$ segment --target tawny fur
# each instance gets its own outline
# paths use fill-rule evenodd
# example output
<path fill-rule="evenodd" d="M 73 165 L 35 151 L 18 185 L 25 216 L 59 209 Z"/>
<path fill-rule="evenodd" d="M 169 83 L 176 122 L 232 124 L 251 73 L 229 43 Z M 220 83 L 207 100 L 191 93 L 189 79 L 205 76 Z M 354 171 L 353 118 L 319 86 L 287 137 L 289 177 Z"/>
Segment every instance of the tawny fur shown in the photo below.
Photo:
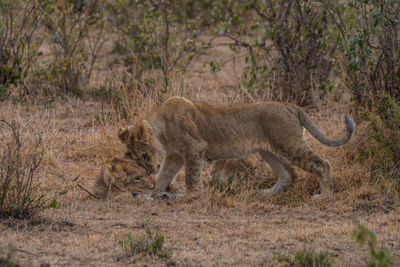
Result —
<path fill-rule="evenodd" d="M 269 196 L 285 190 L 294 182 L 295 172 L 294 165 L 316 176 L 320 185 L 321 194 L 314 196 L 315 200 L 333 195 L 333 187 L 330 166 L 329 162 L 320 158 L 312 152 L 303 139 L 303 127 L 307 129 L 313 136 L 326 145 L 333 146 L 342 145 L 349 141 L 354 132 L 355 126 L 353 120 L 346 115 L 346 136 L 338 140 L 332 140 L 323 135 L 307 114 L 299 107 L 288 103 L 268 102 L 233 105 L 218 105 L 203 103 L 194 103 L 182 97 L 171 97 L 155 110 L 137 126 L 119 130 L 118 135 L 121 140 L 133 154 L 134 159 L 150 173 L 158 172 L 158 165 L 163 155 L 165 160 L 157 179 L 157 188 L 161 191 L 165 190 L 173 180 L 177 172 L 184 166 L 185 170 L 185 183 L 188 190 L 197 190 L 202 188 L 201 177 L 204 163 L 217 160 L 236 159 L 244 158 L 251 154 L 257 153 L 279 174 L 279 181 L 271 188 L 263 192 Z"/>
<path fill-rule="evenodd" d="M 126 153 L 123 157 L 116 157 L 103 165 L 96 179 L 93 190 L 95 195 L 100 198 L 110 197 L 120 192 L 125 192 L 146 193 L 155 187 L 155 180 L 154 175 L 148 175 L 145 169 L 140 166 L 131 158 L 130 153 Z"/>
<path fill-rule="evenodd" d="M 213 180 L 216 180 L 217 182 L 225 185 L 229 183 L 229 179 L 236 176 L 241 176 L 245 175 L 247 176 L 251 176 L 255 174 L 255 170 L 257 167 L 257 159 L 255 155 L 251 155 L 244 159 L 238 159 L 218 160 L 212 165 L 211 172 Z"/>

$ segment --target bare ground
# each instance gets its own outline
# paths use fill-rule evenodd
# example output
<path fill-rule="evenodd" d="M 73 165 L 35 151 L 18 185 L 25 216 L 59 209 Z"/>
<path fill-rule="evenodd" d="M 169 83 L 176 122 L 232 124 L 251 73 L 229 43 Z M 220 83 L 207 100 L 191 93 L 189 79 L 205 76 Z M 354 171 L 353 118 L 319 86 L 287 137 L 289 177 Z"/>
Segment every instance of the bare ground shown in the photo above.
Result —
<path fill-rule="evenodd" d="M 312 204 L 294 208 L 271 206 L 262 211 L 250 214 L 243 210 L 222 208 L 218 211 L 210 212 L 179 203 L 161 201 L 149 203 L 143 203 L 130 199 L 116 200 L 104 203 L 92 200 L 83 201 L 79 199 L 52 212 L 43 222 L 11 223 L 1 225 L 2 236 L 1 245 L 11 243 L 20 250 L 17 254 L 21 260 L 31 262 L 35 265 L 45 262 L 57 265 L 92 265 L 99 266 L 122 265 L 134 263 L 142 265 L 213 266 L 217 265 L 260 266 L 272 266 L 279 265 L 277 258 L 294 254 L 305 248 L 313 248 L 317 251 L 326 251 L 331 255 L 336 266 L 359 266 L 367 256 L 366 248 L 360 248 L 351 237 L 352 230 L 360 221 L 377 234 L 379 243 L 384 243 L 391 251 L 393 255 L 399 255 L 400 223 L 398 213 L 392 212 L 387 214 L 380 212 L 369 214 L 357 212 L 339 213 L 332 207 L 321 209 Z M 129 232 L 136 236 L 143 235 L 142 223 L 145 218 L 150 218 L 151 227 L 160 231 L 165 237 L 167 246 L 173 250 L 172 258 L 163 260 L 147 256 L 126 257 L 118 242 Z"/>
<path fill-rule="evenodd" d="M 366 172 L 356 160 L 349 158 L 349 154 L 360 141 L 356 137 L 349 146 L 332 149 L 325 148 L 307 134 L 306 138 L 312 147 L 323 157 L 331 161 L 336 193 L 333 199 L 320 203 L 312 203 L 311 196 L 319 190 L 316 181 L 302 171 L 293 187 L 286 192 L 271 198 L 262 197 L 254 186 L 246 188 L 235 195 L 229 195 L 213 191 L 206 185 L 203 195 L 196 198 L 185 198 L 181 200 L 157 200 L 150 202 L 139 201 L 128 195 L 121 195 L 105 201 L 93 199 L 78 187 L 77 182 L 90 190 L 101 163 L 124 150 L 115 135 L 118 124 L 102 124 L 97 122 L 96 117 L 102 110 L 99 103 L 72 100 L 65 102 L 55 102 L 48 106 L 21 106 L 5 105 L 0 109 L 5 118 L 21 122 L 29 121 L 36 127 L 48 126 L 44 137 L 46 152 L 38 176 L 42 191 L 51 196 L 65 189 L 69 192 L 58 199 L 58 208 L 45 210 L 38 218 L 26 221 L 4 220 L 0 225 L 0 247 L 14 246 L 17 250 L 16 255 L 22 263 L 61 265 L 87 265 L 104 266 L 133 264 L 153 266 L 218 266 L 223 265 L 252 266 L 273 266 L 293 263 L 295 253 L 309 248 L 317 252 L 328 252 L 335 266 L 359 266 L 368 255 L 367 248 L 359 246 L 352 237 L 352 231 L 360 222 L 376 233 L 379 246 L 386 246 L 391 252 L 394 264 L 400 264 L 400 210 L 398 201 L 381 195 L 379 187 L 367 181 Z M 128 256 L 118 243 L 130 234 L 136 239 L 144 234 L 143 221 L 149 219 L 149 227 L 160 232 L 165 238 L 165 244 L 173 254 L 168 260 L 144 255 Z M 343 129 L 344 108 L 336 104 L 312 115 L 317 123 L 329 136 L 339 136 Z M 271 174 L 267 167 L 261 179 L 271 178 Z M 280 262 L 284 257 L 290 260 Z"/>

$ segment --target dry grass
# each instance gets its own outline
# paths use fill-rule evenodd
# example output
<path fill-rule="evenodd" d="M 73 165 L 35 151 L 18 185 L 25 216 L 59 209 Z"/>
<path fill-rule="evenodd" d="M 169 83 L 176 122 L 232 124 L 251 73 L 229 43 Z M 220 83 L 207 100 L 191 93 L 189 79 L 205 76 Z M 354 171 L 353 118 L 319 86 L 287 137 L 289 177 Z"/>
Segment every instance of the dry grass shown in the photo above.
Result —
<path fill-rule="evenodd" d="M 359 162 L 356 157 L 357 146 L 363 141 L 357 133 L 363 130 L 363 126 L 358 126 L 355 138 L 346 146 L 332 149 L 323 146 L 306 132 L 307 142 L 321 157 L 330 160 L 332 167 L 336 194 L 329 202 L 313 203 L 310 197 L 319 190 L 317 181 L 309 175 L 301 171 L 293 187 L 286 192 L 268 198 L 260 195 L 257 190 L 274 184 L 274 175 L 268 167 L 260 162 L 255 175 L 238 184 L 235 193 L 227 194 L 216 190 L 209 185 L 206 174 L 204 192 L 199 196 L 189 196 L 180 200 L 158 200 L 151 202 L 143 202 L 123 194 L 106 201 L 94 199 L 78 187 L 77 182 L 87 188 L 91 188 L 102 163 L 125 150 L 116 137 L 116 132 L 119 127 L 134 123 L 170 95 L 182 95 L 196 101 L 209 101 L 215 103 L 234 103 L 251 101 L 249 95 L 242 91 L 233 91 L 231 87 L 239 81 L 243 62 L 231 62 L 220 72 L 215 74 L 205 71 L 202 66 L 208 58 L 198 58 L 184 83 L 177 79 L 170 92 L 162 94 L 156 90 L 145 95 L 135 91 L 123 99 L 122 106 L 128 112 L 126 120 L 117 120 L 120 110 L 115 110 L 109 105 L 91 100 L 68 99 L 51 101 L 35 105 L 16 105 L 1 103 L 0 112 L 4 118 L 23 122 L 30 121 L 39 128 L 51 119 L 43 139 L 46 149 L 43 161 L 38 174 L 41 191 L 51 195 L 67 189 L 67 194 L 58 199 L 58 208 L 44 211 L 39 218 L 27 221 L 4 220 L 0 224 L 0 250 L 10 245 L 17 248 L 17 257 L 21 263 L 64 265 L 85 265 L 104 266 L 134 264 L 152 266 L 168 265 L 187 266 L 238 265 L 275 266 L 279 264 L 277 259 L 307 248 L 328 252 L 337 266 L 359 266 L 368 253 L 350 237 L 354 227 L 362 223 L 377 234 L 378 244 L 384 244 L 390 249 L 395 264 L 400 264 L 400 211 L 398 194 L 390 191 L 390 182 L 372 183 L 369 179 L 368 162 Z M 143 222 L 150 218 L 149 226 L 163 234 L 167 247 L 172 249 L 172 258 L 164 259 L 145 255 L 127 256 L 118 244 L 128 234 L 138 238 L 144 234 Z M 340 136 L 344 130 L 344 115 L 347 111 L 344 104 L 327 100 L 319 103 L 319 110 L 309 113 L 328 136 Z M 102 58 L 94 77 L 112 77 L 110 73 L 102 75 L 101 71 L 107 62 Z M 215 51 L 215 55 L 226 58 L 230 54 L 225 50 Z M 175 182 L 177 188 L 182 187 L 183 181 L 179 179 Z M 263 95 L 258 100 L 266 100 Z"/>
<path fill-rule="evenodd" d="M 66 189 L 68 193 L 59 199 L 59 208 L 52 210 L 46 210 L 38 219 L 26 222 L 7 220 L 0 223 L 0 246 L 5 247 L 11 244 L 17 248 L 17 255 L 21 262 L 30 262 L 36 265 L 44 262 L 56 265 L 117 265 L 133 263 L 155 265 L 200 265 L 205 266 L 221 264 L 274 266 L 280 256 L 292 255 L 306 247 L 330 253 L 337 265 L 359 265 L 367 253 L 351 237 L 351 232 L 358 223 L 363 223 L 377 234 L 379 244 L 385 244 L 395 256 L 400 254 L 400 225 L 398 199 L 388 199 L 388 195 L 379 188 L 383 185 L 370 184 L 365 166 L 352 157 L 359 141 L 357 137 L 347 146 L 331 149 L 324 147 L 307 134 L 306 138 L 315 151 L 332 163 L 336 194 L 330 202 L 314 203 L 310 197 L 319 189 L 316 180 L 302 171 L 293 187 L 286 192 L 271 198 L 263 197 L 256 192 L 258 188 L 271 185 L 274 181 L 272 172 L 261 163 L 254 177 L 238 185 L 239 189 L 233 194 L 223 194 L 206 185 L 202 195 L 180 200 L 159 200 L 152 202 L 142 202 L 127 195 L 120 195 L 108 201 L 101 201 L 90 198 L 87 193 L 77 187 L 77 182 L 88 188 L 92 187 L 96 173 L 103 162 L 122 151 L 123 147 L 116 138 L 116 131 L 124 122 L 115 122 L 98 123 L 95 118 L 101 111 L 113 112 L 109 106 L 103 107 L 97 102 L 71 100 L 60 102 L 56 101 L 46 108 L 32 105 L 24 106 L 2 105 L 1 112 L 5 118 L 23 121 L 31 120 L 36 125 L 41 125 L 51 117 L 49 127 L 43 138 L 47 149 L 39 174 L 42 190 L 51 195 Z M 141 223 L 146 219 L 150 219 L 149 225 L 164 235 L 166 244 L 173 252 L 172 257 L 167 260 L 149 256 L 126 256 L 118 243 L 128 233 L 137 238 L 145 233 Z M 343 116 L 345 109 L 337 103 L 327 103 L 327 107 L 312 115 L 323 130 L 331 136 L 338 136 L 343 130 Z M 155 104 L 150 96 L 143 100 L 148 110 Z M 193 99 L 205 99 L 203 94 L 182 93 Z M 233 99 L 220 99 L 222 103 Z M 400 260 L 394 256 L 396 264 Z"/>

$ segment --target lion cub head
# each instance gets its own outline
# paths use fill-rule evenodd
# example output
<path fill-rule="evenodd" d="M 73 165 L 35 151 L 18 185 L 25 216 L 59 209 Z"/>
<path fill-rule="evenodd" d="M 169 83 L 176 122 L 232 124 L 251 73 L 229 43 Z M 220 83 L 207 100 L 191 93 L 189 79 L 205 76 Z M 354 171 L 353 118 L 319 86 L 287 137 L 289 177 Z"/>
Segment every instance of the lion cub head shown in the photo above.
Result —
<path fill-rule="evenodd" d="M 159 163 L 160 161 L 158 155 L 158 142 L 153 130 L 149 123 L 145 119 L 139 125 L 135 127 L 121 128 L 118 132 L 118 136 L 121 142 L 126 145 L 128 149 L 132 152 L 132 158 L 141 166 L 146 170 L 149 175 L 153 174 L 158 172 L 160 166 Z"/>
<path fill-rule="evenodd" d="M 110 196 L 119 192 L 132 192 L 132 194 L 145 193 L 154 188 L 155 184 L 155 180 L 154 176 L 148 175 L 146 170 L 136 163 L 130 152 L 126 152 L 122 158 L 116 157 L 102 166 L 100 172 L 97 177 L 94 186 L 94 193 L 97 197 L 102 198 L 110 197 Z"/>

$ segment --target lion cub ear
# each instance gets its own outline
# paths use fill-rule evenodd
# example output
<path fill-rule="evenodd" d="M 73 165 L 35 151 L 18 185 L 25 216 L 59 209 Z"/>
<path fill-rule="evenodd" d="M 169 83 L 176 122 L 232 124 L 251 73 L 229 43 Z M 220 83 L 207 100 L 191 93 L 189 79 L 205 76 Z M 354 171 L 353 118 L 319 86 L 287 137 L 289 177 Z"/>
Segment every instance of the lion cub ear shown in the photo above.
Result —
<path fill-rule="evenodd" d="M 145 120 L 142 120 L 141 124 L 139 125 L 139 129 L 137 138 L 140 139 L 145 139 L 153 133 L 151 126 L 149 122 Z"/>
<path fill-rule="evenodd" d="M 128 139 L 130 134 L 129 133 L 129 128 L 120 128 L 117 133 L 118 137 L 123 144 L 128 144 Z"/>

